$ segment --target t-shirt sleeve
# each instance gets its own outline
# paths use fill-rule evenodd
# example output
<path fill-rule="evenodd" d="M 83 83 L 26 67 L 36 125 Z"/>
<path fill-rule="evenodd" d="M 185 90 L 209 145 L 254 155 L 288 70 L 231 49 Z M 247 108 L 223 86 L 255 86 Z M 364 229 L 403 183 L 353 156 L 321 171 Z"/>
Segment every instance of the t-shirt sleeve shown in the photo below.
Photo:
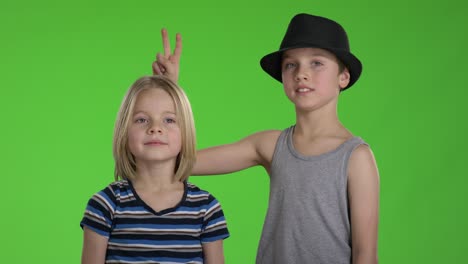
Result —
<path fill-rule="evenodd" d="M 223 239 L 229 237 L 229 233 L 223 211 L 219 202 L 210 194 L 208 201 L 207 209 L 204 218 L 203 222 L 201 238 L 201 242 L 204 243 L 211 242 Z"/>
<path fill-rule="evenodd" d="M 114 192 L 110 186 L 105 189 L 93 195 L 88 202 L 85 211 L 83 218 L 79 225 L 83 228 L 86 227 L 99 234 L 106 237 L 109 237 L 112 227 L 113 218 L 115 210 L 116 204 L 116 197 Z"/>

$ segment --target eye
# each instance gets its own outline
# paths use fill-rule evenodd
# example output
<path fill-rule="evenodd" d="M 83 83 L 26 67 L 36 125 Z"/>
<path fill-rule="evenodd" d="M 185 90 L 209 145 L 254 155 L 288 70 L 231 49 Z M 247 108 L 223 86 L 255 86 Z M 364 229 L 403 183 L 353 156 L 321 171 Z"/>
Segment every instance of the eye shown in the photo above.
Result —
<path fill-rule="evenodd" d="M 297 65 L 294 63 L 285 63 L 284 65 L 284 69 L 290 69 L 295 67 Z"/>
<path fill-rule="evenodd" d="M 314 66 L 322 66 L 323 64 L 323 63 L 317 60 L 314 60 L 314 62 L 313 60 L 311 64 Z"/>
<path fill-rule="evenodd" d="M 135 119 L 135 123 L 146 123 L 149 121 L 147 119 L 143 117 L 140 117 Z"/>
<path fill-rule="evenodd" d="M 169 118 L 165 118 L 164 121 L 164 122 L 169 124 L 176 123 L 176 119 L 174 118 L 167 117 Z"/>

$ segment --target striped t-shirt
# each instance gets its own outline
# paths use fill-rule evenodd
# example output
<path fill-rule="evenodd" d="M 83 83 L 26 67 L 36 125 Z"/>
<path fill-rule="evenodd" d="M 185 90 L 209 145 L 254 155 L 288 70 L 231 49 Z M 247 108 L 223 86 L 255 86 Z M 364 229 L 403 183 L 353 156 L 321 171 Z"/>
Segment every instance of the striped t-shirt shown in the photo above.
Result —
<path fill-rule="evenodd" d="M 203 264 L 202 244 L 227 238 L 229 235 L 224 215 L 219 202 L 210 194 L 189 183 L 185 183 L 185 189 L 182 201 L 175 207 L 156 212 L 139 198 L 130 181 L 122 180 L 111 184 L 101 191 L 95 194 L 88 202 L 84 216 L 80 224 L 82 228 L 85 226 L 95 232 L 108 238 L 108 243 L 105 263 L 198 263 Z"/>

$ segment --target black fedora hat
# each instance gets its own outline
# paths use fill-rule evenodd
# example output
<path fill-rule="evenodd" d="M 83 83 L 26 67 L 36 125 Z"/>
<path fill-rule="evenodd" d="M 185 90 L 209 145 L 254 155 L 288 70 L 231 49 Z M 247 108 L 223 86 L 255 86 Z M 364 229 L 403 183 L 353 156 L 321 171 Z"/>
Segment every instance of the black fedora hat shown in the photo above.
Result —
<path fill-rule="evenodd" d="M 362 70 L 362 65 L 359 59 L 353 55 L 350 51 L 348 38 L 346 33 L 342 26 L 336 22 L 327 18 L 306 14 L 299 14 L 294 16 L 289 24 L 288 28 L 278 51 L 269 54 L 263 57 L 260 62 L 262 69 L 278 81 L 282 82 L 281 62 L 283 52 L 289 49 L 311 47 L 324 49 L 331 52 L 346 66 L 350 73 L 350 82 L 343 90 L 352 86 L 358 79 Z"/>

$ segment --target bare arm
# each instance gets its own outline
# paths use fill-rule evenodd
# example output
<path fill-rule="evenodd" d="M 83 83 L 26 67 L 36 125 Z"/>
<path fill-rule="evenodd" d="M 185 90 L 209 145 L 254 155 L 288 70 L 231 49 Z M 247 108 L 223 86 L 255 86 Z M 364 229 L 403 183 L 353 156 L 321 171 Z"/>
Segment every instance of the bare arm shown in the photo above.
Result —
<path fill-rule="evenodd" d="M 203 243 L 202 245 L 204 257 L 204 263 L 207 264 L 223 264 L 225 263 L 224 259 L 223 246 L 223 240 L 220 240 L 216 241 L 207 243 Z"/>
<path fill-rule="evenodd" d="M 81 264 L 105 264 L 105 257 L 107 248 L 108 238 L 100 235 L 91 230 L 84 226 L 84 233 L 83 246 Z"/>
<path fill-rule="evenodd" d="M 201 175 L 224 174 L 242 170 L 253 166 L 260 165 L 264 166 L 268 172 L 276 141 L 280 133 L 279 131 L 264 131 L 249 136 L 235 143 L 218 146 L 197 151 L 197 162 L 192 172 L 193 175 Z M 180 34 L 176 34 L 176 46 L 172 55 L 167 30 L 162 29 L 161 33 L 163 42 L 164 54 L 158 53 L 157 59 L 153 64 L 153 73 L 166 76 L 175 82 L 178 81 L 180 63 L 180 58 L 182 50 L 182 40 Z"/>
<path fill-rule="evenodd" d="M 272 130 L 255 133 L 235 143 L 213 147 L 197 151 L 197 161 L 192 173 L 195 175 L 200 175 L 223 174 L 234 172 L 258 165 L 262 165 L 268 172 L 269 170 L 273 154 L 277 139 L 281 131 Z"/>
<path fill-rule="evenodd" d="M 348 188 L 350 204 L 351 218 L 352 250 L 353 264 L 374 264 L 378 263 L 377 251 L 378 225 L 379 197 L 379 175 L 374 157 L 369 147 L 365 145 L 360 145 L 352 154 L 349 162 L 348 173 L 348 179 L 349 181 Z"/>

